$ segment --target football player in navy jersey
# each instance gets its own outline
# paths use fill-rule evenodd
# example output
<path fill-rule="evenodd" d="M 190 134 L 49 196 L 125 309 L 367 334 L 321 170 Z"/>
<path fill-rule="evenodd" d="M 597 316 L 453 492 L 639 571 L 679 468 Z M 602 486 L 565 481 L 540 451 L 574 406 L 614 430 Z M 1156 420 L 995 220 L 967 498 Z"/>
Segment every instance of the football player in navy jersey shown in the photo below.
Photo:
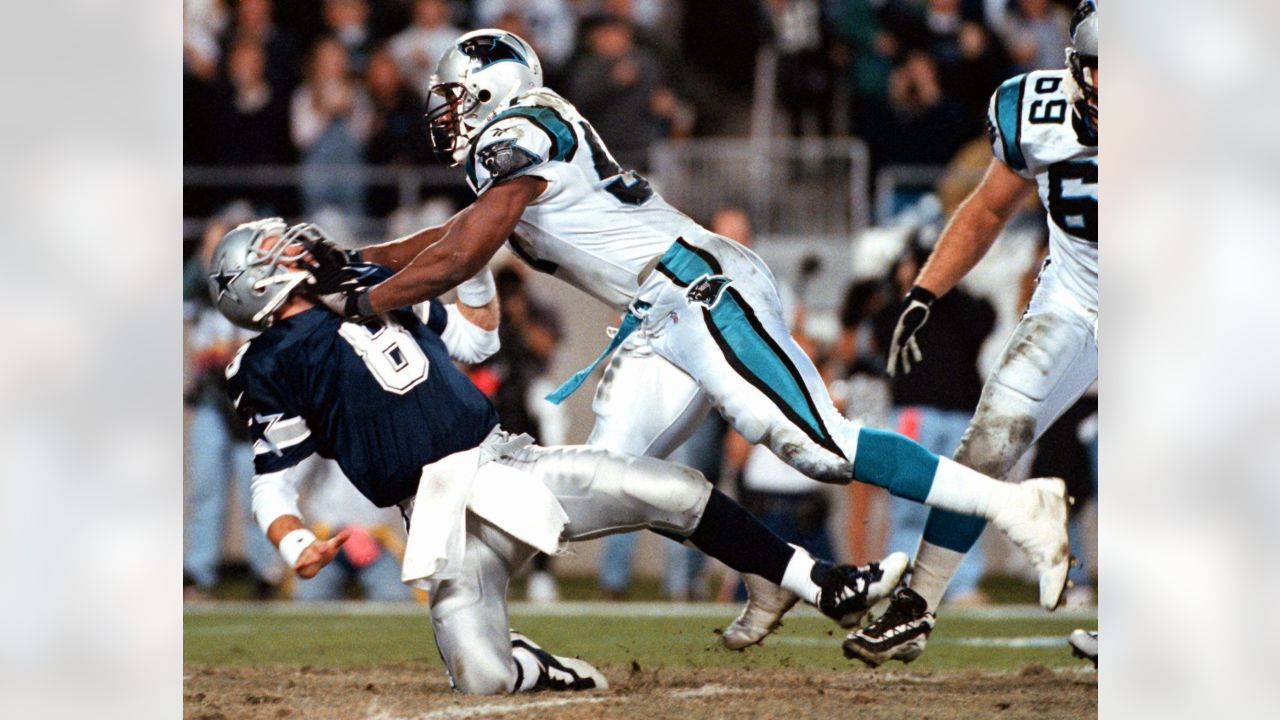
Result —
<path fill-rule="evenodd" d="M 414 310 L 394 309 L 358 322 L 347 321 L 317 302 L 311 291 L 335 265 L 320 259 L 332 250 L 316 227 L 268 219 L 240 225 L 225 236 L 214 253 L 208 282 L 216 307 L 233 322 L 263 332 L 240 349 L 226 370 L 233 402 L 249 422 L 255 443 L 254 514 L 296 574 L 309 579 L 334 558 L 345 539 L 344 533 L 322 542 L 303 526 L 293 470 L 312 453 L 336 460 L 356 488 L 377 506 L 400 505 L 414 543 L 414 518 L 433 509 L 418 483 L 453 456 L 479 447 L 478 457 L 516 471 L 521 482 L 538 483 L 564 519 L 554 526 L 563 542 L 646 528 L 694 545 L 737 570 L 785 587 L 846 626 L 894 588 L 907 566 L 902 552 L 863 567 L 836 566 L 784 543 L 693 470 L 653 458 L 633 457 L 593 447 L 540 447 L 502 431 L 494 408 L 451 361 L 479 362 L 498 349 L 496 292 L 487 269 L 458 286 L 458 303 L 446 305 L 432 299 Z M 535 547 L 516 538 L 516 522 L 503 525 L 477 510 L 473 496 L 465 505 L 465 535 L 455 572 L 431 579 L 430 608 L 435 637 L 454 687 L 468 693 L 496 693 L 542 689 L 583 690 L 608 687 L 605 678 L 586 661 L 553 656 L 508 626 L 505 594 L 510 575 L 532 556 Z M 386 271 L 375 265 L 352 264 L 337 268 L 345 283 L 372 284 Z M 521 507 L 507 509 L 508 516 L 534 512 Z"/>

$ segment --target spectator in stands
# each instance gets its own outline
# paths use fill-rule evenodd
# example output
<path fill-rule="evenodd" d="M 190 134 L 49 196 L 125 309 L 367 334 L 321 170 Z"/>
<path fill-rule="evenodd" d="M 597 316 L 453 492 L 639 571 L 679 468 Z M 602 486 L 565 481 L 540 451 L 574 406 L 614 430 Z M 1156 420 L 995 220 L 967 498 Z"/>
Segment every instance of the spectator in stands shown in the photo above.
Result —
<path fill-rule="evenodd" d="M 430 79 L 442 55 L 463 32 L 450 21 L 450 7 L 446 0 L 415 0 L 413 8 L 413 21 L 410 26 L 392 38 L 389 44 L 390 50 L 402 74 L 417 90 L 424 98 L 430 91 Z"/>
<path fill-rule="evenodd" d="M 253 41 L 263 48 L 266 54 L 266 70 L 270 85 L 284 94 L 291 92 L 298 80 L 298 70 L 300 54 L 298 42 L 293 32 L 279 27 L 273 21 L 273 0 L 237 0 L 234 23 L 222 41 L 225 48 L 242 41 Z"/>
<path fill-rule="evenodd" d="M 370 137 L 365 146 L 365 161 L 372 165 L 410 167 L 426 164 L 431 161 L 431 153 L 424 128 L 423 115 L 423 98 L 405 83 L 390 50 L 384 47 L 375 52 L 370 59 L 366 75 L 366 81 L 374 112 Z M 390 186 L 372 186 L 369 193 L 370 215 L 382 217 L 395 210 L 399 203 L 398 189 Z"/>
<path fill-rule="evenodd" d="M 964 142 L 977 133 L 977 129 L 966 118 L 963 108 L 945 93 L 940 83 L 935 62 L 927 53 L 917 50 L 909 53 L 890 75 L 887 102 L 873 104 L 868 110 L 863 134 L 871 150 L 873 171 L 886 164 L 909 164 L 942 165 L 947 163 Z"/>
<path fill-rule="evenodd" d="M 1065 47 L 1070 43 L 1069 27 L 1071 14 L 1067 9 L 1048 0 L 1015 0 L 998 31 L 1003 39 L 1018 72 L 1028 72 L 1033 70 L 1057 68 L 1062 65 Z"/>
<path fill-rule="evenodd" d="M 882 103 L 887 95 L 888 79 L 894 57 L 899 49 L 899 40 L 884 28 L 871 0 L 836 0 L 832 3 L 831 30 L 834 40 L 833 55 L 837 71 L 841 73 L 850 91 L 850 132 L 855 135 L 863 135 L 862 116 L 866 108 L 876 103 Z"/>
<path fill-rule="evenodd" d="M 336 462 L 314 455 L 306 461 L 301 486 L 302 510 L 311 530 L 321 539 L 326 539 L 343 530 L 350 530 L 350 535 L 336 558 L 320 573 L 308 580 L 293 579 L 292 599 L 303 601 L 345 600 L 347 584 L 353 582 L 359 585 L 364 599 L 374 601 L 405 601 L 414 599 L 414 592 L 400 580 L 405 534 L 403 520 L 398 508 L 378 508 L 361 495 L 343 475 Z"/>
<path fill-rule="evenodd" d="M 822 32 L 820 3 L 816 0 L 767 0 L 764 6 L 768 15 L 773 38 L 772 43 L 777 52 L 776 86 L 778 102 L 789 118 L 791 135 L 797 137 L 803 136 L 805 119 L 811 117 L 819 135 L 831 135 L 831 80 Z"/>
<path fill-rule="evenodd" d="M 976 133 L 993 89 L 1011 74 L 1008 56 L 998 38 L 991 35 L 977 17 L 967 17 L 962 10 L 961 0 L 928 0 L 920 9 L 907 8 L 894 10 L 894 21 L 905 51 L 920 50 L 934 59 L 944 92 L 959 102 L 967 111 L 966 116 Z"/>
<path fill-rule="evenodd" d="M 211 305 L 205 283 L 211 254 L 219 239 L 236 224 L 250 217 L 236 217 L 244 210 L 239 206 L 211 221 L 205 230 L 201 247 L 189 260 L 183 274 L 192 279 L 184 306 L 185 349 L 191 373 L 183 398 L 191 414 L 186 441 L 187 457 L 187 481 L 184 556 L 184 598 L 205 599 L 218 581 L 222 547 L 226 532 L 227 502 L 234 500 L 239 506 L 244 549 L 258 598 L 270 597 L 283 578 L 284 569 L 275 548 L 258 529 L 252 515 L 250 485 L 254 471 L 253 452 L 246 426 L 236 418 L 225 391 L 225 369 L 237 350 L 252 334 L 233 325 Z"/>
<path fill-rule="evenodd" d="M 500 27 L 507 29 L 501 22 L 504 15 L 514 16 L 526 32 L 520 35 L 533 46 L 544 66 L 544 75 L 552 77 L 556 76 L 574 51 L 576 34 L 576 19 L 567 0 L 475 0 L 472 7 L 477 27 Z"/>
<path fill-rule="evenodd" d="M 607 17 L 596 22 L 588 32 L 586 53 L 575 62 L 565 87 L 566 95 L 591 122 L 617 161 L 626 169 L 647 170 L 649 146 L 663 135 L 663 120 L 652 112 L 655 91 L 663 87 L 661 66 L 653 54 L 635 45 L 632 27 L 623 18 Z"/>
<path fill-rule="evenodd" d="M 339 42 L 346 51 L 349 66 L 354 73 L 361 74 L 365 71 L 375 43 L 375 39 L 369 25 L 369 7 L 366 0 L 324 0 L 323 16 L 329 36 Z"/>
<path fill-rule="evenodd" d="M 949 457 L 955 452 L 977 404 L 983 386 L 976 363 L 983 344 L 995 325 L 995 309 L 990 303 L 957 287 L 937 301 L 931 310 L 929 346 L 939 351 L 913 367 L 909 374 L 900 374 L 891 380 L 897 432 L 916 440 L 932 452 Z M 927 508 L 890 497 L 892 523 L 888 548 L 913 553 L 927 518 Z M 954 602 L 980 603 L 985 600 L 978 586 L 986 562 L 979 544 L 966 556 L 948 591 L 948 597 Z M 905 297 L 929 252 L 913 241 L 892 269 L 891 282 L 897 298 Z M 898 303 L 890 303 L 873 320 L 881 357 L 889 346 L 900 310 Z"/>
<path fill-rule="evenodd" d="M 266 71 L 266 53 L 257 42 L 248 39 L 235 42 L 229 49 L 226 77 L 214 89 L 206 120 L 210 129 L 216 163 L 229 166 L 277 165 L 290 162 L 295 158 L 289 138 L 288 94 L 273 85 Z M 263 208 L 283 209 L 294 197 L 289 188 L 269 187 L 247 187 L 235 190 L 236 194 Z"/>
<path fill-rule="evenodd" d="M 291 134 L 302 160 L 302 195 L 305 213 L 312 214 L 330 205 L 353 217 L 363 215 L 364 174 L 357 166 L 363 161 L 363 147 L 369 136 L 374 117 L 372 105 L 365 91 L 348 76 L 347 54 L 342 44 L 331 38 L 319 40 L 313 49 L 306 82 L 294 93 L 291 108 Z M 336 171 L 334 166 L 345 166 Z"/>
<path fill-rule="evenodd" d="M 873 319 L 887 306 L 896 303 L 883 279 L 864 279 L 850 285 L 845 294 L 840 311 L 841 334 L 833 353 L 833 364 L 840 368 L 837 381 L 831 384 L 832 398 L 844 415 L 870 427 L 886 428 L 893 426 L 892 391 L 884 371 L 885 362 L 874 337 Z M 884 536 L 873 533 L 874 506 L 884 499 L 884 490 L 858 483 L 851 483 L 846 489 L 846 545 L 851 561 L 862 563 L 879 557 L 883 554 Z"/>
<path fill-rule="evenodd" d="M 272 86 L 266 71 L 267 54 L 257 42 L 245 39 L 234 43 L 228 52 L 226 80 L 219 86 L 213 116 L 215 137 L 219 138 L 218 162 L 227 165 L 263 165 L 284 163 L 291 159 L 288 129 L 288 95 Z"/>

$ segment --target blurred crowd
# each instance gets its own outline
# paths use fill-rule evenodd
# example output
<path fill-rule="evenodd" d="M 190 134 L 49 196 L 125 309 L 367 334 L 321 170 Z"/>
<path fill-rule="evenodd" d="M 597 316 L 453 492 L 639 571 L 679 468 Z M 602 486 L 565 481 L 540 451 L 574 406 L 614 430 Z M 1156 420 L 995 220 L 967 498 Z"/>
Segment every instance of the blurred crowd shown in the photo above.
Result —
<path fill-rule="evenodd" d="M 240 167 L 298 165 L 299 181 L 248 189 L 250 198 L 284 215 L 309 214 L 327 206 L 352 216 L 386 217 L 398 204 L 394 189 L 368 181 L 366 167 L 418 167 L 432 163 L 422 124 L 423 101 L 436 61 L 458 35 L 471 28 L 496 27 L 520 34 L 540 53 L 547 85 L 565 95 L 590 119 L 621 165 L 645 171 L 652 141 L 694 135 L 739 135 L 746 132 L 759 50 L 769 48 L 776 59 L 774 102 L 792 135 L 856 135 L 869 143 L 873 164 L 946 164 L 967 141 L 981 134 L 988 97 L 1002 79 L 1029 69 L 1063 66 L 1071 0 L 305 0 L 186 0 L 184 38 L 184 153 L 187 166 Z M 187 217 L 206 217 L 246 189 L 188 188 Z"/>
<path fill-rule="evenodd" d="M 404 533 L 397 513 L 377 511 L 353 493 L 333 464 L 318 460 L 309 472 L 307 513 L 319 537 L 350 527 L 355 534 L 324 583 L 294 583 L 248 512 L 253 451 L 225 396 L 222 369 L 248 335 L 227 323 L 208 302 L 204 263 L 220 235 L 241 221 L 269 214 L 306 218 L 345 238 L 344 225 L 366 216 L 386 219 L 392 235 L 439 222 L 470 196 L 458 178 L 443 184 L 415 175 L 415 196 L 428 202 L 408 208 L 397 188 L 371 179 L 379 168 L 420 169 L 433 164 L 421 119 L 436 60 L 464 30 L 494 26 L 520 34 L 539 51 L 547 84 L 578 105 L 622 165 L 647 171 L 650 145 L 661 138 L 747 133 L 759 57 L 772 63 L 777 134 L 861 137 L 870 147 L 872 168 L 901 164 L 947 167 L 936 191 L 938 210 L 912 225 L 883 275 L 850 283 L 838 313 L 837 334 L 808 335 L 805 296 L 819 264 L 808 260 L 779 284 L 798 340 L 814 358 L 844 411 L 870 425 L 895 429 L 943 455 L 954 452 L 978 398 L 982 381 L 980 355 L 999 324 L 990 298 L 960 288 L 939 301 L 920 341 L 929 346 L 929 363 L 893 380 L 884 373 L 884 356 L 902 298 L 945 219 L 991 157 L 982 131 L 990 93 L 1017 71 L 1062 66 L 1071 0 L 204 0 L 186 0 L 184 39 L 184 163 L 190 168 L 296 167 L 296 175 L 278 182 L 187 185 L 184 215 L 202 223 L 187 230 L 184 341 L 188 422 L 184 579 L 188 597 L 205 597 L 220 585 L 228 547 L 245 562 L 251 595 L 262 597 L 403 599 L 413 597 L 394 572 Z M 807 479 L 711 417 L 672 458 L 702 471 L 788 540 L 819 554 L 866 562 L 888 550 L 914 551 L 925 518 L 921 507 L 892 500 L 871 487 L 832 488 Z M 564 337 L 556 306 L 530 292 L 522 265 L 495 267 L 502 306 L 502 352 L 469 372 L 512 431 L 529 433 L 546 445 L 573 442 L 563 410 L 540 399 L 553 384 L 548 369 Z M 1067 414 L 1017 472 L 1066 476 L 1077 499 L 1091 496 L 1096 480 L 1096 399 L 1093 395 Z M 711 582 L 701 556 L 666 540 L 663 593 L 671 599 L 729 598 L 742 591 L 730 575 Z M 598 569 L 598 595 L 617 599 L 631 595 L 635 535 L 619 535 L 605 542 Z M 980 544 L 952 584 L 951 600 L 980 602 L 985 560 Z M 716 232 L 751 244 L 751 216 L 740 208 L 726 207 L 702 220 Z M 541 557 L 528 578 L 527 596 L 548 601 L 558 596 L 552 564 Z M 1038 255 L 1007 273 L 1022 294 L 1011 303 L 1015 315 L 1024 306 L 1041 259 Z M 1035 206 L 1023 227 L 1044 234 Z"/>

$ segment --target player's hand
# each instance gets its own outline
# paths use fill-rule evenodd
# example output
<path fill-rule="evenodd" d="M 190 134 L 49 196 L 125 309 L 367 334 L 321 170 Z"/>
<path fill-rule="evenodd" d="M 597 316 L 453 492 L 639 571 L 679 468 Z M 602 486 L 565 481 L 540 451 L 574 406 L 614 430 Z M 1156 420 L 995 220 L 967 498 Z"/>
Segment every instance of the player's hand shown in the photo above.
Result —
<path fill-rule="evenodd" d="M 335 268 L 319 269 L 313 272 L 308 291 L 322 304 L 345 319 L 359 322 L 374 315 L 365 295 L 369 289 L 386 277 L 387 271 L 381 266 L 368 263 L 351 263 Z"/>
<path fill-rule="evenodd" d="M 911 372 L 912 363 L 919 363 L 924 359 L 915 336 L 928 320 L 931 307 L 936 298 L 933 293 L 916 285 L 909 292 L 904 300 L 903 307 L 892 337 L 888 360 L 888 374 L 895 378 L 899 367 L 905 375 Z"/>
<path fill-rule="evenodd" d="M 301 552 L 294 567 L 296 574 L 303 579 L 309 579 L 315 576 L 321 569 L 332 561 L 351 534 L 350 529 L 344 529 L 328 540 L 316 540 Z"/>
<path fill-rule="evenodd" d="M 306 223 L 298 234 L 298 239 L 306 248 L 311 257 L 312 270 L 313 274 L 332 271 L 350 264 L 361 262 L 362 258 L 360 251 L 356 250 L 344 250 L 327 237 L 318 227 Z"/>

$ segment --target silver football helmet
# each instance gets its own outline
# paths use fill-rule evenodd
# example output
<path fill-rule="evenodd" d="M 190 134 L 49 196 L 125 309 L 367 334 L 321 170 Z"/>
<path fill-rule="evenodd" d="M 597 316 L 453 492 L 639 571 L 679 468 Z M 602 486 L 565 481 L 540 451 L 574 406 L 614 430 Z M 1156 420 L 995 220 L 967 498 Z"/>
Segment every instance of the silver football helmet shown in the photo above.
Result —
<path fill-rule="evenodd" d="M 1075 94 L 1077 101 L 1084 100 L 1088 118 L 1095 127 L 1098 119 L 1098 110 L 1099 100 L 1095 74 L 1098 67 L 1099 45 L 1098 18 L 1098 9 L 1095 0 L 1083 0 L 1077 8 L 1070 24 L 1072 43 L 1066 50 L 1066 61 L 1076 87 Z"/>
<path fill-rule="evenodd" d="M 462 162 L 469 144 L 485 122 L 511 101 L 542 84 L 542 69 L 539 59 L 531 46 L 515 34 L 497 29 L 482 29 L 463 34 L 442 57 L 431 80 L 431 88 L 427 99 L 426 116 L 432 148 L 440 162 L 453 166 Z"/>
<path fill-rule="evenodd" d="M 300 284 L 312 277 L 310 262 L 306 263 L 311 242 L 324 236 L 315 226 L 304 224 L 289 227 L 281 218 L 268 218 L 242 224 L 227 233 L 214 249 L 208 270 L 209 289 L 215 307 L 235 325 L 260 331 L 270 325 L 276 312 Z"/>

